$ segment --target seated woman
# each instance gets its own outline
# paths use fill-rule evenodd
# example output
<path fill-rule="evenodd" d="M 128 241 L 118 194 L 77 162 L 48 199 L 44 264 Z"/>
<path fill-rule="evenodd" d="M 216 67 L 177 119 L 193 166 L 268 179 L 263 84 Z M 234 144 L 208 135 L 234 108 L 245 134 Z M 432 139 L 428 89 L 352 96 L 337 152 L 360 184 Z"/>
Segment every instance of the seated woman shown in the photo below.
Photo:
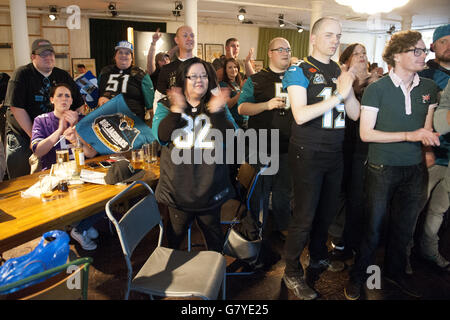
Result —
<path fill-rule="evenodd" d="M 237 124 L 240 128 L 246 129 L 247 127 L 248 116 L 244 115 L 240 115 L 238 112 L 238 107 L 237 103 L 241 92 L 241 88 L 243 84 L 239 70 L 239 64 L 234 58 L 226 59 L 223 68 L 223 79 L 220 83 L 220 87 L 225 87 L 230 88 L 231 92 L 230 96 L 227 101 L 227 104 L 234 119 Z"/>
<path fill-rule="evenodd" d="M 233 195 L 234 191 L 228 176 L 228 168 L 224 161 L 206 161 L 206 154 L 212 150 L 216 153 L 218 148 L 225 149 L 225 132 L 228 128 L 233 130 L 237 128 L 226 105 L 229 94 L 228 89 L 223 89 L 216 95 L 212 94 L 211 90 L 218 91 L 216 74 L 208 63 L 198 58 L 193 58 L 187 60 L 180 65 L 176 77 L 176 86 L 169 92 L 168 97 L 160 100 L 153 121 L 153 133 L 162 146 L 160 173 L 160 179 L 155 194 L 157 201 L 168 206 L 170 221 L 167 234 L 170 247 L 179 249 L 190 224 L 196 220 L 204 236 L 208 250 L 221 252 L 223 248 L 224 237 L 220 223 L 221 205 Z M 211 128 L 219 130 L 224 138 L 222 143 L 214 143 L 209 148 L 204 146 L 210 144 L 208 134 Z M 175 154 L 183 154 L 186 161 L 177 161 Z M 186 139 L 195 138 L 194 142 L 186 147 Z M 193 131 L 201 130 L 203 134 L 194 135 Z M 197 154 L 201 154 L 201 159 L 197 159 Z M 221 150 L 224 156 L 226 150 Z"/>
<path fill-rule="evenodd" d="M 84 153 L 88 159 L 94 156 L 98 153 L 92 147 L 87 144 L 76 134 L 75 125 L 78 123 L 79 117 L 78 113 L 69 109 L 72 103 L 72 93 L 69 85 L 63 83 L 51 88 L 50 95 L 50 101 L 54 107 L 54 111 L 43 114 L 35 118 L 32 129 L 31 148 L 35 155 L 41 159 L 42 166 L 42 170 L 49 169 L 52 164 L 56 163 L 56 149 L 69 149 L 69 144 L 76 145 L 79 138 L 81 141 Z M 98 246 L 91 240 L 99 236 L 93 225 L 100 216 L 94 215 L 82 221 L 72 229 L 71 236 L 80 243 L 83 249 L 88 250 L 94 250 Z M 62 135 L 64 138 L 59 141 Z"/>

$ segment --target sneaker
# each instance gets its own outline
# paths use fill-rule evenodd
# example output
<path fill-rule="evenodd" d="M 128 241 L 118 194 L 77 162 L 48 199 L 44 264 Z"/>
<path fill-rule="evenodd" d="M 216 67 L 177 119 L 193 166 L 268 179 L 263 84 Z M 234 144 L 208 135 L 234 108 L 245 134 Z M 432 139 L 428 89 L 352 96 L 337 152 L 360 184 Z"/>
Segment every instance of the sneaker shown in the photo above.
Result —
<path fill-rule="evenodd" d="M 88 237 L 87 232 L 88 231 L 83 231 L 83 233 L 81 233 L 77 232 L 75 228 L 73 228 L 70 233 L 71 237 L 79 243 L 84 250 L 89 251 L 95 250 L 97 248 L 97 244 Z"/>
<path fill-rule="evenodd" d="M 317 269 L 321 269 L 324 271 L 339 272 L 345 269 L 345 265 L 342 261 L 336 260 L 322 259 L 323 260 L 316 261 L 310 260 L 310 262 L 309 267 L 312 268 Z"/>
<path fill-rule="evenodd" d="M 416 298 L 420 298 L 423 296 L 422 295 L 415 286 L 412 281 L 411 277 L 407 276 L 392 277 L 384 275 L 384 279 L 390 283 L 395 285 L 396 286 L 404 293 L 412 297 Z"/>
<path fill-rule="evenodd" d="M 433 257 L 422 255 L 422 256 L 424 259 L 433 264 L 439 268 L 443 271 L 448 272 L 450 272 L 450 262 L 444 258 L 441 254 L 436 254 L 438 255 Z"/>
<path fill-rule="evenodd" d="M 361 284 L 351 280 L 351 278 L 344 289 L 344 294 L 346 299 L 349 300 L 357 300 L 360 298 L 361 292 Z"/>
<path fill-rule="evenodd" d="M 293 293 L 299 298 L 303 300 L 313 300 L 317 298 L 317 293 L 307 285 L 305 281 L 302 277 L 298 275 L 290 276 L 284 274 L 282 278 L 285 284 L 288 289 L 293 290 Z"/>
<path fill-rule="evenodd" d="M 97 230 L 93 227 L 90 227 L 87 231 L 87 236 L 91 239 L 93 240 L 98 238 L 99 234 Z"/>

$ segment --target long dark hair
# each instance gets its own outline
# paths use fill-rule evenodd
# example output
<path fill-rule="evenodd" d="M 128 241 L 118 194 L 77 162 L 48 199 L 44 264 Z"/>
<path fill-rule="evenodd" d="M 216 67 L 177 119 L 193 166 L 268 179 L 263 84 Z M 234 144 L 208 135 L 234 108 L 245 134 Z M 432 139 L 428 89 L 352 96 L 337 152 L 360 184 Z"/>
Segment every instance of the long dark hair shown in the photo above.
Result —
<path fill-rule="evenodd" d="M 218 87 L 218 83 L 216 73 L 213 68 L 211 64 L 197 57 L 192 58 L 187 60 L 182 63 L 179 67 L 176 74 L 176 86 L 181 88 L 184 95 L 186 84 L 186 77 L 188 72 L 192 65 L 197 64 L 202 64 L 204 67 L 208 76 L 208 89 L 206 93 L 202 98 L 206 103 L 210 100 L 212 93 L 210 91 Z"/>
<path fill-rule="evenodd" d="M 342 66 L 342 64 L 347 64 L 351 58 L 354 50 L 355 50 L 356 46 L 360 45 L 362 47 L 366 50 L 364 45 L 359 43 L 352 43 L 354 44 L 350 44 L 342 53 L 339 58 L 339 62 Z"/>
<path fill-rule="evenodd" d="M 233 58 L 229 58 L 225 60 L 223 67 L 223 77 L 222 81 L 226 82 L 230 88 L 231 87 L 233 90 L 234 88 L 232 84 L 233 80 L 235 82 L 241 87 L 242 80 L 239 71 L 239 65 L 238 61 Z M 227 75 L 226 69 L 229 62 L 232 62 L 238 68 L 238 72 L 235 78 L 236 79 L 229 79 Z"/>

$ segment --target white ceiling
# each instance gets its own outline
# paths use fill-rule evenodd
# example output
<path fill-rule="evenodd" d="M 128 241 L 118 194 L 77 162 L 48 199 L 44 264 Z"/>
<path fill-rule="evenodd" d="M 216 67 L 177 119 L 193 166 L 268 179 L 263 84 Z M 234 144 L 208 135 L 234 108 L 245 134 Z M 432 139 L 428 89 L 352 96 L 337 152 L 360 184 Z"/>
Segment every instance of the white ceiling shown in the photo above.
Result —
<path fill-rule="evenodd" d="M 284 14 L 285 19 L 295 24 L 300 22 L 309 30 L 311 7 L 311 0 L 247 0 L 243 1 L 223 0 L 198 0 L 198 23 L 239 24 L 236 17 L 240 7 L 244 7 L 247 12 L 246 19 L 251 20 L 254 26 L 263 27 L 278 27 L 278 14 Z M 426 29 L 450 22 L 450 0 L 410 0 L 408 4 L 387 14 L 382 14 L 378 20 L 368 15 L 355 13 L 351 8 L 337 4 L 334 0 L 324 0 L 323 15 L 330 15 L 341 19 L 345 31 L 385 33 L 393 23 L 399 31 L 403 15 L 413 15 L 412 25 L 413 29 Z M 181 13 L 181 17 L 174 17 L 172 13 L 175 7 L 175 1 L 149 0 L 115 0 L 119 15 L 114 19 L 158 21 L 184 21 L 184 9 Z M 44 12 L 48 11 L 48 6 L 66 7 L 76 3 L 81 9 L 83 14 L 91 16 L 107 16 L 109 0 L 26 0 L 27 7 L 34 10 L 40 9 Z M 0 6 L 5 7 L 9 6 L 9 0 L 0 0 Z M 359 0 L 363 1 L 377 1 L 375 0 Z"/>

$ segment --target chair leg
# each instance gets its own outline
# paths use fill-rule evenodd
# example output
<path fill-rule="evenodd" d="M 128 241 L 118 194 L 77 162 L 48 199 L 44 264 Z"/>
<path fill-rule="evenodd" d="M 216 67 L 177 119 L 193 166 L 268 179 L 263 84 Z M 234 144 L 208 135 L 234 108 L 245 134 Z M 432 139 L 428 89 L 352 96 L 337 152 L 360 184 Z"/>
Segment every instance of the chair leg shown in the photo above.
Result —
<path fill-rule="evenodd" d="M 226 300 L 226 272 L 224 275 L 222 289 L 222 300 Z"/>

